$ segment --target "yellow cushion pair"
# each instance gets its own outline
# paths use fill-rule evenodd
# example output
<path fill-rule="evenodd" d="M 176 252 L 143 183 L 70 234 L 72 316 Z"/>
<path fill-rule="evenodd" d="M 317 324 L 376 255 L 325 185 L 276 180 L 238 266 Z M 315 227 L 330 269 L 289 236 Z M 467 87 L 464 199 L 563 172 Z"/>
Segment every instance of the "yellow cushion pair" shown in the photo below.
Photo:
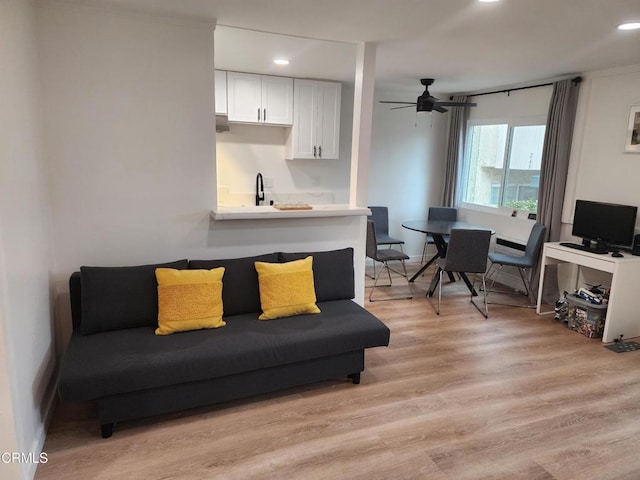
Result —
<path fill-rule="evenodd" d="M 284 263 L 255 262 L 255 267 L 258 274 L 261 307 L 263 312 L 258 319 L 265 320 L 286 317 L 301 314 L 308 314 L 321 313 L 316 304 L 316 299 L 312 266 L 314 257 L 310 256 L 303 259 Z"/>
<path fill-rule="evenodd" d="M 156 335 L 166 335 L 183 331 L 221 327 L 227 324 L 223 321 L 222 280 L 226 268 L 221 267 L 208 270 L 180 270 L 168 268 L 157 268 L 155 272 L 158 285 L 158 327 L 155 331 Z M 295 315 L 320 313 L 316 300 L 312 267 L 313 259 L 311 255 L 304 259 L 283 263 L 254 262 L 258 275 L 261 305 L 263 312 L 258 318 L 262 320 L 281 318 Z"/>
<path fill-rule="evenodd" d="M 157 268 L 155 272 L 158 285 L 158 327 L 155 331 L 156 335 L 167 335 L 177 332 L 209 328 L 217 328 L 226 325 L 222 318 L 223 313 L 222 290 L 222 280 L 225 270 L 223 266 L 209 270 L 180 270 L 168 268 Z"/>

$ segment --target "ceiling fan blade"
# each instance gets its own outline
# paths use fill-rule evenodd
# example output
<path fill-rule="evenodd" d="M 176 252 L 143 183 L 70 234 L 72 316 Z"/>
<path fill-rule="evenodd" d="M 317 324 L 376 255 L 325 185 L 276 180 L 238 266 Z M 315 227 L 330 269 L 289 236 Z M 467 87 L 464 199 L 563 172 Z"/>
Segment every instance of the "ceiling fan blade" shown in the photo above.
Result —
<path fill-rule="evenodd" d="M 407 105 L 395 107 L 390 108 L 389 110 L 393 110 L 407 108 L 415 107 L 415 104 L 410 104 L 412 105 Z"/>
<path fill-rule="evenodd" d="M 440 106 L 457 107 L 473 107 L 477 106 L 477 103 L 467 102 L 439 102 L 436 104 Z"/>
<path fill-rule="evenodd" d="M 441 113 L 444 113 L 448 111 L 448 110 L 444 108 L 438 103 L 439 104 L 434 105 L 433 110 L 437 111 Z"/>
<path fill-rule="evenodd" d="M 386 103 L 403 104 L 408 104 L 415 105 L 416 102 L 414 100 L 414 102 L 396 101 L 389 101 L 379 100 L 379 103 Z"/>

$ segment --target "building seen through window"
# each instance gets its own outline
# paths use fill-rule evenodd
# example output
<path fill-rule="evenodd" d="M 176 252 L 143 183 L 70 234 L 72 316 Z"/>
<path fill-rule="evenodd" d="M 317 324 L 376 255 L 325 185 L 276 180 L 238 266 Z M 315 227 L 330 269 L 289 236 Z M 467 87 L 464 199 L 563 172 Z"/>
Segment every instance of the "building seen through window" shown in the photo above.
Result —
<path fill-rule="evenodd" d="M 540 171 L 545 129 L 545 125 L 526 125 L 493 124 L 489 125 L 470 125 L 467 134 L 467 147 L 463 177 L 463 202 L 496 207 L 500 206 L 531 211 L 535 211 L 537 207 Z"/>

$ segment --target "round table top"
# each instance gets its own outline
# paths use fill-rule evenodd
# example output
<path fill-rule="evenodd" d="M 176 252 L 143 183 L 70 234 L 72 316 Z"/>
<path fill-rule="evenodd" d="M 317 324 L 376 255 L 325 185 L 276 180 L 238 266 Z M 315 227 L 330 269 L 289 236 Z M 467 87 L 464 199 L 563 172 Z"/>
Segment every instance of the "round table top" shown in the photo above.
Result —
<path fill-rule="evenodd" d="M 440 235 L 449 235 L 453 229 L 481 230 L 489 230 L 493 235 L 496 231 L 491 228 L 458 221 L 432 220 L 414 220 L 412 221 L 406 221 L 402 223 L 402 227 L 419 232 Z"/>

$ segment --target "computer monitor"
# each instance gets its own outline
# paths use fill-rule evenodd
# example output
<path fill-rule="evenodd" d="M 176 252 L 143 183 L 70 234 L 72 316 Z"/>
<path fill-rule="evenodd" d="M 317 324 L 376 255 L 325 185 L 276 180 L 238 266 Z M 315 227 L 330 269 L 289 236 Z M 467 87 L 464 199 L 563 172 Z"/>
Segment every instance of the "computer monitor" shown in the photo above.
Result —
<path fill-rule="evenodd" d="M 593 241 L 604 247 L 630 247 L 633 243 L 637 211 L 637 207 L 633 206 L 582 200 L 576 200 L 572 234 L 583 239 L 583 244 L 588 245 Z"/>

